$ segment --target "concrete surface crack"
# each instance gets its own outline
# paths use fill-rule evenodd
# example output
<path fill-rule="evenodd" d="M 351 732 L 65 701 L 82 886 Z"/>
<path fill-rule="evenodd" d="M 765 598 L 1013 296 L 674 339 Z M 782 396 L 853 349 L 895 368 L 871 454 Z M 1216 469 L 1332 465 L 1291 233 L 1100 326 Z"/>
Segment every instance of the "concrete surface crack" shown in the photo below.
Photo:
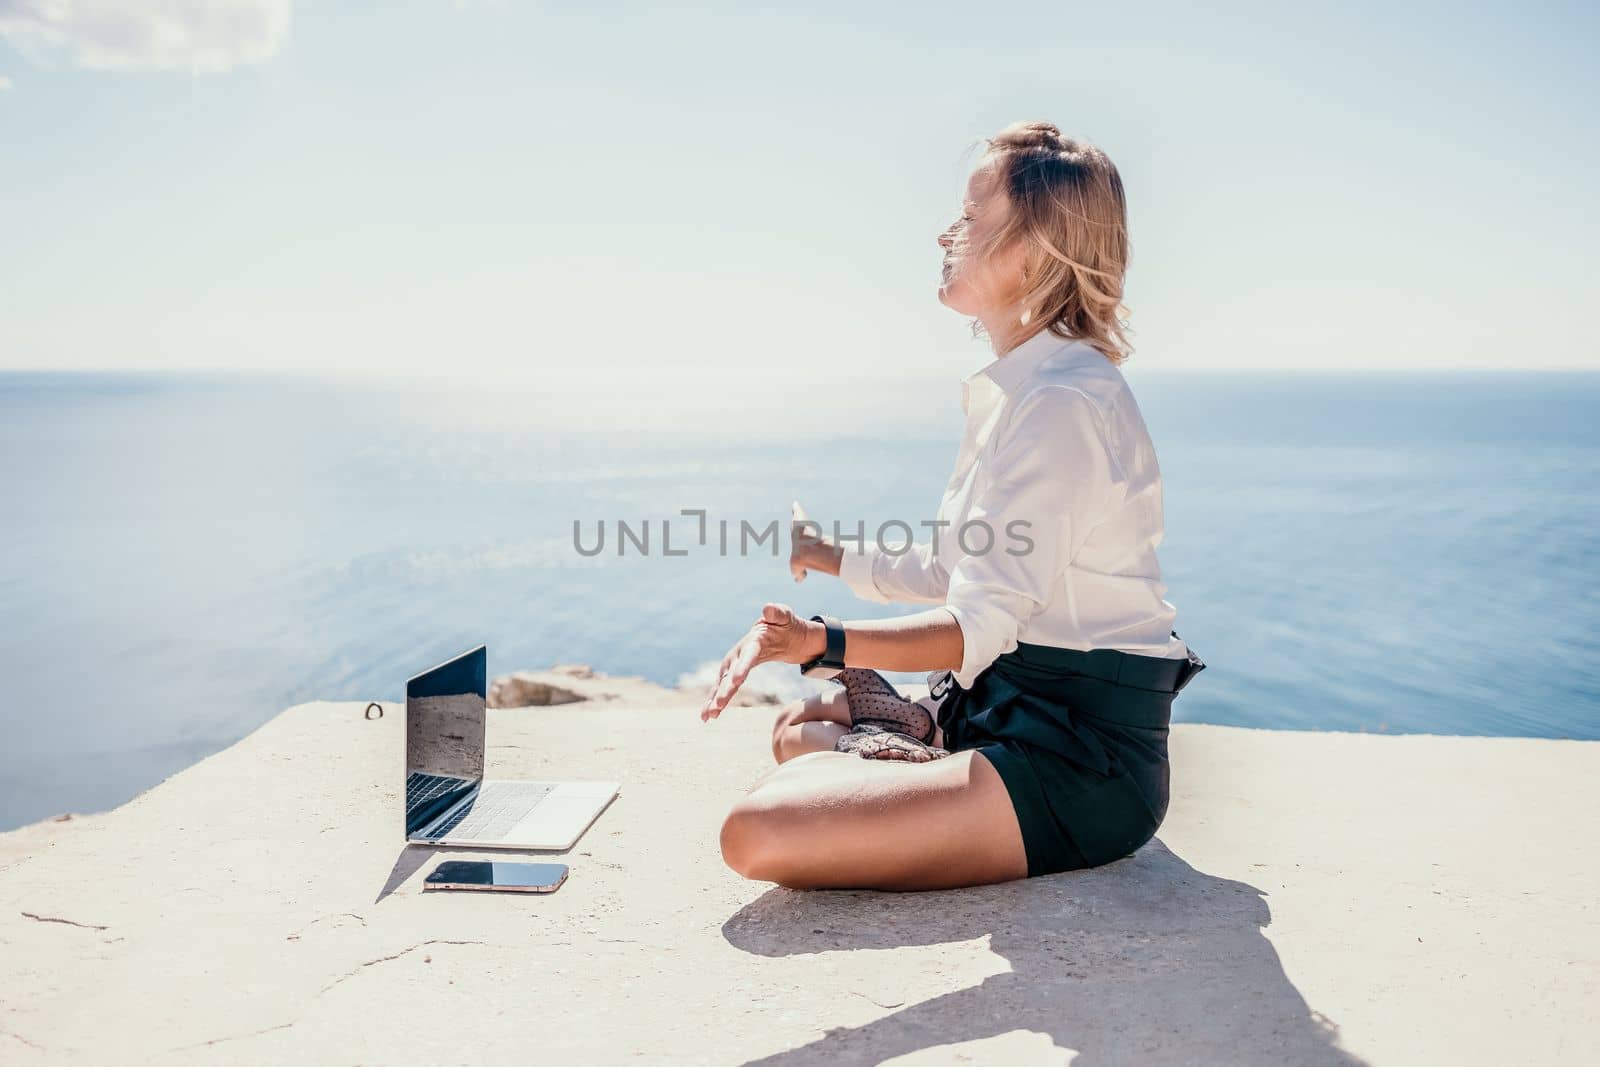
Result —
<path fill-rule="evenodd" d="M 364 927 L 368 924 L 363 916 L 355 913 L 345 912 L 318 916 L 307 923 L 296 932 L 287 936 L 285 940 L 294 941 L 300 940 L 305 933 L 317 924 L 340 918 L 348 917 L 356 920 Z"/>
<path fill-rule="evenodd" d="M 74 920 L 57 917 L 45 916 L 21 910 L 20 915 L 38 922 L 44 923 L 61 924 L 86 929 L 103 931 L 109 928 L 104 925 L 79 922 Z"/>
<path fill-rule="evenodd" d="M 890 1003 L 885 1003 L 873 997 L 855 990 L 850 990 L 853 994 L 867 1000 L 879 1007 L 885 1009 L 892 1009 L 904 1006 L 904 1001 L 897 1001 Z"/>
<path fill-rule="evenodd" d="M 14 1032 L 7 1030 L 0 1030 L 0 1035 L 12 1038 L 26 1046 L 41 1051 L 45 1051 L 44 1047 Z"/>
<path fill-rule="evenodd" d="M 484 945 L 488 943 L 481 940 L 430 939 L 413 945 L 393 954 L 376 958 L 363 963 L 335 979 L 323 988 L 318 995 L 323 994 L 367 968 L 398 959 L 418 949 L 437 944 L 456 945 Z"/>
<path fill-rule="evenodd" d="M 193 1049 L 212 1046 L 222 1043 L 249 1038 L 280 1030 L 288 1029 L 294 1025 L 295 1019 L 291 1021 L 249 1032 L 235 1035 L 227 1035 L 171 1049 L 173 1053 Z"/>

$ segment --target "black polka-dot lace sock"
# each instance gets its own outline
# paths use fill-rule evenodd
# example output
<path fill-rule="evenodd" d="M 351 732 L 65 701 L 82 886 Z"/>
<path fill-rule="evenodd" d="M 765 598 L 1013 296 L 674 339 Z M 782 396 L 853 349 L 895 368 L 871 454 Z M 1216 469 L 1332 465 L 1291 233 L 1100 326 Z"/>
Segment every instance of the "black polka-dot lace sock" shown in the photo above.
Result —
<path fill-rule="evenodd" d="M 836 742 L 835 751 L 854 753 L 862 758 L 925 762 L 949 755 L 948 751 L 930 746 L 936 729 L 934 719 L 922 706 L 906 699 L 885 679 L 875 671 L 862 668 L 845 668 L 834 679 L 844 686 L 852 723 L 851 730 Z"/>

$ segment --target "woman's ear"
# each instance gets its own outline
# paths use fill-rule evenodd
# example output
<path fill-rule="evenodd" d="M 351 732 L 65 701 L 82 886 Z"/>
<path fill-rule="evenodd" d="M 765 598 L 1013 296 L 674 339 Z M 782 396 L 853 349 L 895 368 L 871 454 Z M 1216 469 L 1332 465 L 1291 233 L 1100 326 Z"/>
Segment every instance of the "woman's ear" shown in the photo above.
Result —
<path fill-rule="evenodd" d="M 1031 276 L 1028 251 L 1019 239 L 1001 253 L 1001 267 L 1000 278 L 1009 277 L 1010 288 L 1007 295 L 1012 302 L 1019 303 L 1026 292 Z M 1029 309 L 1024 309 L 1025 316 Z M 1026 316 L 1023 321 L 1028 321 Z"/>

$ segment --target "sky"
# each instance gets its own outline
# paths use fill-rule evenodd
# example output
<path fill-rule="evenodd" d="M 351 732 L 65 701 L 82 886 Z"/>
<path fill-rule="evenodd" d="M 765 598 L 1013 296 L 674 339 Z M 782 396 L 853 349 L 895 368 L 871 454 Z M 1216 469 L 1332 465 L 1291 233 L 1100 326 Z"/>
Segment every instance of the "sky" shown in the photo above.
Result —
<path fill-rule="evenodd" d="M 1590 316 L 1600 294 L 1600 227 L 1592 198 L 1600 163 L 1599 15 L 1594 5 L 798 4 L 675 5 L 268 0 L 0 0 L 0 369 L 307 371 L 371 379 L 537 380 L 549 375 L 789 374 L 827 385 L 865 375 L 974 370 L 992 355 L 937 298 L 939 247 L 982 139 L 1017 120 L 1045 119 L 1106 149 L 1125 177 L 1133 250 L 1127 293 L 1139 370 L 1600 368 Z"/>

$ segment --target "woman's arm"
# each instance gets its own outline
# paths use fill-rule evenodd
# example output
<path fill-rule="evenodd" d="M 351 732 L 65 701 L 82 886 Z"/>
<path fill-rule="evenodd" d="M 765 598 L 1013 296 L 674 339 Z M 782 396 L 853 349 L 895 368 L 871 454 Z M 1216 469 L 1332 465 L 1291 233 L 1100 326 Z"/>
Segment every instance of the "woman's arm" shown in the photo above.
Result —
<path fill-rule="evenodd" d="M 790 565 L 792 575 L 797 582 L 812 570 L 838 577 L 846 583 L 858 598 L 874 603 L 943 603 L 949 582 L 949 573 L 936 557 L 930 543 L 912 543 L 899 552 L 888 551 L 866 538 L 858 547 L 849 548 L 833 543 L 819 534 L 807 536 L 797 526 L 793 535 Z"/>
<path fill-rule="evenodd" d="M 908 672 L 958 669 L 963 661 L 963 635 L 954 615 L 946 609 L 937 608 L 897 618 L 845 622 L 845 665 Z M 801 664 L 824 653 L 827 635 L 822 623 L 801 619 L 786 605 L 769 603 L 749 632 L 723 658 L 716 683 L 701 712 L 702 721 L 717 718 L 757 664 L 772 661 Z"/>
<path fill-rule="evenodd" d="M 963 661 L 964 641 L 961 629 L 954 615 L 945 608 L 934 608 L 901 617 L 844 622 L 846 665 L 892 671 L 917 672 L 958 669 Z M 823 645 L 815 642 L 813 655 L 821 653 Z M 809 623 L 824 636 L 822 623 Z"/>
<path fill-rule="evenodd" d="M 843 549 L 820 537 L 813 539 L 797 531 L 793 537 L 790 562 L 792 575 L 796 581 L 801 581 L 809 571 L 816 571 L 833 576 L 839 576 Z"/>

